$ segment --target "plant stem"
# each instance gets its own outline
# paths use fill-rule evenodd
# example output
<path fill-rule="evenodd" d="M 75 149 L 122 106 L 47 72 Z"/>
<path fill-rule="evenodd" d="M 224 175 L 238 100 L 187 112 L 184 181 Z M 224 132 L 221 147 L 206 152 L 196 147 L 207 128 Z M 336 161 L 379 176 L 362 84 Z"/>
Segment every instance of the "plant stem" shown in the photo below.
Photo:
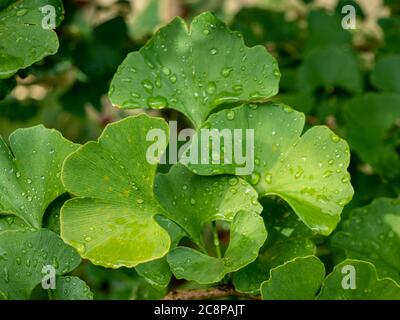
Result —
<path fill-rule="evenodd" d="M 218 232 L 217 228 L 216 221 L 212 221 L 213 237 L 214 243 L 216 250 L 217 257 L 220 258 L 222 257 L 220 244 Z"/>
<path fill-rule="evenodd" d="M 260 300 L 261 298 L 260 296 L 256 296 L 235 291 L 232 287 L 226 286 L 216 287 L 212 288 L 196 290 L 180 290 L 172 291 L 165 296 L 163 300 L 206 300 L 222 298 L 230 297 L 234 297 L 246 299 L 251 300 Z"/>

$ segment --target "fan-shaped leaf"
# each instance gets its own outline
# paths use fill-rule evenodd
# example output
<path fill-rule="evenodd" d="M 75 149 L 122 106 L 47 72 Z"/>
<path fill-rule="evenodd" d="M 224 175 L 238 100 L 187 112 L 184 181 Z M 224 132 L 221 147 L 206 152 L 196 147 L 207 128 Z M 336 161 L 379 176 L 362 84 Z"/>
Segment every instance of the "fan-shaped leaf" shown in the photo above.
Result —
<path fill-rule="evenodd" d="M 203 128 L 209 128 L 221 130 L 238 128 L 254 130 L 254 170 L 252 176 L 245 176 L 255 187 L 260 196 L 277 195 L 284 198 L 306 225 L 316 232 L 326 235 L 330 234 L 338 223 L 342 209 L 352 199 L 353 191 L 350 181 L 350 176 L 346 170 L 349 164 L 349 150 L 346 142 L 341 139 L 325 126 L 315 126 L 300 136 L 304 125 L 304 114 L 297 112 L 285 105 L 273 103 L 259 106 L 245 105 L 211 115 L 194 138 L 201 153 L 203 148 L 199 134 Z M 206 175 L 226 173 L 235 174 L 238 167 L 243 167 L 233 160 L 231 164 L 213 164 L 215 150 L 210 150 L 208 164 L 190 164 L 189 167 L 196 173 Z M 233 135 L 229 138 L 224 140 L 224 147 L 217 151 L 220 160 L 226 158 L 225 151 L 236 144 L 247 144 L 246 139 L 236 140 Z"/>
<path fill-rule="evenodd" d="M 400 283 L 400 200 L 384 198 L 375 199 L 370 205 L 352 211 L 349 218 L 343 222 L 342 229 L 334 234 L 332 240 L 332 245 L 344 249 L 348 258 L 360 259 L 372 262 L 375 266 L 380 277 L 390 277 Z"/>
<path fill-rule="evenodd" d="M 376 88 L 386 91 L 391 92 L 400 93 L 400 55 L 396 54 L 392 54 L 381 58 L 376 64 L 371 74 L 371 81 Z"/>
<path fill-rule="evenodd" d="M 236 291 L 254 294 L 259 294 L 261 283 L 268 279 L 271 269 L 284 264 L 296 258 L 312 255 L 316 253 L 316 246 L 310 239 L 313 234 L 286 205 L 278 205 L 283 200 L 273 201 L 267 198 L 262 201 L 264 209 L 263 214 L 268 233 L 268 238 L 259 255 L 255 261 L 237 272 L 233 276 L 233 281 Z"/>
<path fill-rule="evenodd" d="M 353 99 L 344 107 L 343 115 L 346 122 L 346 136 L 351 147 L 355 150 L 362 160 L 371 165 L 376 172 L 391 178 L 398 176 L 400 173 L 400 168 L 399 163 L 400 159 L 396 149 L 400 144 L 395 135 L 392 141 L 389 133 L 392 128 L 395 129 L 397 121 L 400 117 L 400 95 L 389 93 L 368 93 L 364 95 Z"/>
<path fill-rule="evenodd" d="M 327 276 L 322 285 L 322 287 L 317 299 L 324 300 L 400 300 L 400 286 L 396 282 L 389 278 L 382 279 L 378 279 L 374 265 L 368 262 L 356 260 L 347 259 L 335 267 L 332 273 Z M 354 280 L 354 287 L 350 286 Z M 354 276 L 354 279 L 349 278 Z"/>
<path fill-rule="evenodd" d="M 136 117 L 130 117 L 108 126 L 97 142 L 89 142 L 66 159 L 62 175 L 63 181 L 68 191 L 78 197 L 68 201 L 62 209 L 60 221 L 62 238 L 76 248 L 81 255 L 96 264 L 108 267 L 117 268 L 123 266 L 131 267 L 163 257 L 168 251 L 170 247 L 170 238 L 167 232 L 154 220 L 154 216 L 165 213 L 153 195 L 153 185 L 157 164 L 150 164 L 146 158 L 147 148 L 153 143 L 146 140 L 147 133 L 154 128 L 161 130 L 168 136 L 169 129 L 163 120 L 141 115 Z"/>
<path fill-rule="evenodd" d="M 56 288 L 53 292 L 54 297 L 59 300 L 93 300 L 93 294 L 90 289 L 85 282 L 77 277 L 73 276 L 60 276 L 56 278 Z"/>
<path fill-rule="evenodd" d="M 130 53 L 121 65 L 115 75 L 110 88 L 110 97 L 113 104 L 123 108 L 148 108 L 159 109 L 167 107 L 175 109 L 183 113 L 198 127 L 217 106 L 223 103 L 243 101 L 263 101 L 277 93 L 280 74 L 275 59 L 267 53 L 264 47 L 260 46 L 249 48 L 245 46 L 240 34 L 231 31 L 211 13 L 204 13 L 194 18 L 189 31 L 183 19 L 177 18 L 165 27 L 161 28 L 145 46 L 137 52 Z"/>
<path fill-rule="evenodd" d="M 56 54 L 59 45 L 57 36 L 54 30 L 47 28 L 49 18 L 49 14 L 53 14 L 51 11 L 41 10 L 42 7 L 51 6 L 54 10 L 54 22 L 58 24 L 63 18 L 63 9 L 62 2 L 58 0 L 21 0 L 15 2 L 0 12 L 0 78 L 6 78 L 14 74 L 19 70 L 27 67 L 49 55 Z M 44 28 L 42 22 L 46 22 L 46 28 Z"/>
<path fill-rule="evenodd" d="M 297 258 L 275 268 L 270 271 L 270 279 L 262 283 L 261 288 L 262 297 L 266 300 L 313 300 L 318 291 L 325 276 L 325 268 L 323 263 L 315 256 Z"/>
<path fill-rule="evenodd" d="M 46 229 L 40 229 L 35 231 L 23 230 L 13 230 L 0 232 L 0 289 L 8 299 L 29 299 L 31 292 L 42 280 L 46 273 L 42 273 L 43 267 L 48 266 L 54 266 L 57 275 L 63 275 L 73 270 L 80 262 L 80 257 L 71 247 L 67 245 L 60 239 L 58 235 Z"/>
<path fill-rule="evenodd" d="M 47 129 L 42 126 L 37 126 L 31 128 L 23 129 L 19 129 L 10 135 L 10 149 L 0 137 L 0 188 L 0 212 L 4 214 L 10 214 L 16 216 L 35 228 L 39 228 L 42 224 L 42 219 L 45 211 L 51 202 L 66 191 L 60 179 L 62 165 L 65 158 L 72 152 L 76 150 L 78 146 L 63 138 L 60 133 L 54 130 Z"/>
<path fill-rule="evenodd" d="M 257 195 L 254 189 L 246 182 L 236 177 L 210 177 L 196 176 L 182 165 L 178 164 L 171 168 L 168 174 L 157 176 L 155 192 L 161 204 L 167 212 L 167 216 L 181 226 L 186 232 L 189 237 L 204 253 L 185 247 L 179 247 L 171 251 L 167 258 L 175 277 L 194 280 L 200 283 L 213 283 L 222 279 L 226 274 L 237 270 L 253 261 L 258 256 L 258 251 L 264 242 L 267 235 L 263 221 L 259 214 L 262 208 L 257 201 Z M 231 222 L 231 232 L 230 243 L 223 258 L 216 258 L 206 254 L 205 246 L 202 236 L 205 224 L 217 220 L 221 220 Z"/>

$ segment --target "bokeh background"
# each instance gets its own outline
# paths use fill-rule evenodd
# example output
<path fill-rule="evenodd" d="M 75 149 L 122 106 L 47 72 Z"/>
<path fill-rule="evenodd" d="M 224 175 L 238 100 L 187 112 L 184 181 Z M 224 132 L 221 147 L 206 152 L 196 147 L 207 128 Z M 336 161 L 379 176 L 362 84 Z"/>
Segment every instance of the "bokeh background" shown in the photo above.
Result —
<path fill-rule="evenodd" d="M 322 0 L 316 1 L 292 0 L 69 0 L 64 2 L 65 19 L 57 30 L 60 42 L 59 52 L 22 71 L 10 79 L 0 81 L 0 135 L 6 138 L 15 129 L 39 124 L 58 129 L 69 139 L 81 143 L 97 138 L 106 124 L 143 110 L 122 111 L 112 106 L 107 96 L 108 87 L 114 73 L 128 52 L 138 50 L 151 36 L 155 30 L 179 15 L 189 21 L 203 11 L 211 10 L 233 29 L 241 31 L 248 46 L 264 45 L 278 60 L 282 75 L 279 94 L 272 99 L 282 101 L 307 115 L 307 126 L 325 124 L 349 142 L 352 152 L 350 171 L 355 192 L 354 200 L 345 208 L 344 216 L 353 208 L 368 204 L 375 198 L 381 196 L 396 198 L 400 191 L 400 0 Z M 75 272 L 89 284 L 97 299 L 160 298 L 166 293 L 156 291 L 131 269 L 109 270 L 84 262 Z M 356 8 L 357 17 L 356 30 L 346 30 L 341 27 L 342 7 L 349 4 Z M 188 125 L 182 115 L 170 110 L 145 111 L 149 113 L 172 119 L 179 118 Z M 178 283 L 173 284 L 182 288 L 200 287 L 190 282 Z M 319 254 L 324 255 L 322 242 Z"/>

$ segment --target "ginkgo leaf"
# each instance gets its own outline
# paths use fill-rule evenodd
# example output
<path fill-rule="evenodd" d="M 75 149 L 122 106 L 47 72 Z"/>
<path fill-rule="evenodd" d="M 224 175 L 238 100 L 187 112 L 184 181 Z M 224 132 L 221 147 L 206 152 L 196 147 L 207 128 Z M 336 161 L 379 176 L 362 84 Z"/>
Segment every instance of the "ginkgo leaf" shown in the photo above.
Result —
<path fill-rule="evenodd" d="M 0 291 L 4 293 L 7 299 L 29 299 L 31 293 L 35 286 L 39 284 L 48 272 L 42 272 L 44 267 L 53 267 L 57 275 L 63 275 L 75 269 L 80 264 L 80 257 L 72 248 L 64 243 L 58 235 L 46 229 L 40 229 L 35 231 L 23 230 L 13 230 L 0 232 Z"/>
<path fill-rule="evenodd" d="M 351 44 L 352 37 L 350 32 L 346 30 L 341 26 L 341 22 L 337 15 L 330 14 L 324 10 L 312 10 L 309 14 L 307 18 L 308 30 L 308 38 L 306 43 L 306 47 L 308 51 L 310 51 L 315 48 L 323 48 L 331 45 L 335 45 L 338 47 L 343 47 L 347 45 Z"/>
<path fill-rule="evenodd" d="M 159 290 L 166 288 L 169 284 L 172 276 L 172 273 L 165 257 L 159 259 L 142 264 L 138 265 L 135 269 L 139 275 L 143 277 L 150 285 Z M 186 234 L 179 226 L 172 221 L 162 216 L 158 216 L 157 221 L 163 228 L 167 230 L 170 236 L 171 240 L 171 249 L 177 247 L 180 241 Z"/>
<path fill-rule="evenodd" d="M 310 238 L 314 235 L 310 229 L 302 223 L 295 213 L 291 210 L 287 204 L 280 204 L 281 199 L 276 200 L 268 198 L 264 198 L 261 202 L 264 208 L 263 214 L 268 233 L 268 238 L 265 244 L 261 249 L 259 255 L 255 261 L 234 274 L 232 278 L 236 291 L 254 294 L 259 294 L 261 284 L 269 278 L 270 270 L 286 263 L 296 258 L 312 255 L 316 253 L 316 246 Z"/>
<path fill-rule="evenodd" d="M 0 216 L 0 231 L 15 230 L 27 229 L 32 228 L 21 219 L 13 215 L 2 215 L 4 216 Z"/>
<path fill-rule="evenodd" d="M 373 264 L 364 261 L 347 259 L 335 267 L 332 273 L 327 276 L 322 285 L 321 290 L 317 298 L 321 300 L 400 300 L 400 287 L 396 282 L 389 278 L 381 279 L 378 278 L 376 270 Z"/>
<path fill-rule="evenodd" d="M 388 177 L 393 178 L 400 174 L 400 168 L 399 164 L 400 158 L 397 150 L 399 143 L 396 138 L 390 139 L 390 130 L 396 128 L 396 124 L 400 116 L 400 95 L 393 93 L 368 93 L 361 96 L 353 98 L 344 106 L 343 115 L 345 122 L 345 127 L 346 137 L 352 149 L 354 149 L 361 159 L 372 166 L 376 172 Z"/>
<path fill-rule="evenodd" d="M 186 247 L 178 247 L 170 252 L 167 258 L 169 264 L 175 277 L 193 280 L 199 283 L 213 283 L 222 279 L 226 274 L 237 270 L 253 261 L 257 257 L 259 249 L 265 241 L 267 234 L 263 221 L 259 214 L 262 208 L 257 201 L 257 193 L 248 183 L 238 177 L 207 177 L 195 175 L 182 165 L 178 164 L 172 167 L 169 173 L 157 175 L 155 192 L 161 204 L 166 211 L 167 217 L 177 223 L 187 234 L 190 239 L 198 246 L 201 251 Z M 231 222 L 230 229 L 230 241 L 229 246 L 222 258 L 218 258 L 208 255 L 202 236 L 205 225 L 217 220 Z"/>
<path fill-rule="evenodd" d="M 379 89 L 389 92 L 400 93 L 400 54 L 391 54 L 381 58 L 376 64 L 371 74 L 371 81 L 374 86 Z"/>
<path fill-rule="evenodd" d="M 67 156 L 78 148 L 78 145 L 74 144 L 62 137 L 60 133 L 55 130 L 46 129 L 42 125 L 25 129 L 18 129 L 9 136 L 10 146 L 0 137 L 0 188 L 0 214 L 7 214 L 16 216 L 31 226 L 37 228 L 41 227 L 43 215 L 49 204 L 66 191 L 60 179 L 62 163 Z"/>
<path fill-rule="evenodd" d="M 328 90 L 332 90 L 332 88 L 337 87 L 344 89 L 351 93 L 360 93 L 363 88 L 362 78 L 359 66 L 355 54 L 347 49 L 333 45 L 314 49 L 305 56 L 303 64 L 300 66 L 298 76 L 298 89 L 303 92 L 315 92 L 317 89 L 322 88 Z"/>
<path fill-rule="evenodd" d="M 239 211 L 234 217 L 230 229 L 231 234 L 229 245 L 223 257 L 219 258 L 213 257 L 188 247 L 178 247 L 174 249 L 168 254 L 167 259 L 173 273 L 177 279 L 182 279 L 193 280 L 202 284 L 215 283 L 223 279 L 226 274 L 236 271 L 247 265 L 256 259 L 259 249 L 265 241 L 267 237 L 267 233 L 262 219 L 258 214 L 254 212 Z"/>
<path fill-rule="evenodd" d="M 20 0 L 11 4 L 0 12 L 0 78 L 6 78 L 14 74 L 19 70 L 27 67 L 49 55 L 56 54 L 59 44 L 56 32 L 52 29 L 63 19 L 63 6 L 61 0 Z"/>
<path fill-rule="evenodd" d="M 198 174 L 209 175 L 226 173 L 231 174 L 238 174 L 238 168 L 243 169 L 244 165 L 240 164 L 232 148 L 242 144 L 242 150 L 247 150 L 247 158 L 253 160 L 254 167 L 253 174 L 245 176 L 258 192 L 260 197 L 271 195 L 277 195 L 284 199 L 289 204 L 304 223 L 314 231 L 324 235 L 329 235 L 339 222 L 342 209 L 351 199 L 354 192 L 350 182 L 350 176 L 347 170 L 350 155 L 347 143 L 325 126 L 316 126 L 308 130 L 301 136 L 305 120 L 304 114 L 298 112 L 287 106 L 276 103 L 258 105 L 245 105 L 213 114 L 198 131 L 192 142 L 198 149 L 193 149 L 201 154 L 203 148 L 201 138 L 202 128 L 217 130 L 233 130 L 239 128 L 243 131 L 254 130 L 254 156 L 248 146 L 251 140 L 244 137 L 238 138 L 233 134 L 226 139 L 219 150 L 209 150 L 208 157 L 208 164 L 194 164 L 189 162 L 189 168 Z M 215 151 L 220 163 L 214 163 Z M 227 157 L 226 152 L 232 161 L 224 161 Z"/>
<path fill-rule="evenodd" d="M 264 300 L 313 300 L 318 291 L 325 276 L 325 268 L 323 263 L 315 256 L 304 257 L 296 258 L 271 270 L 269 280 L 262 283 L 261 288 L 262 296 Z"/>
<path fill-rule="evenodd" d="M 56 286 L 54 290 L 52 290 L 52 294 L 56 300 L 93 300 L 93 294 L 90 289 L 84 281 L 77 277 L 73 276 L 58 276 L 56 279 Z"/>
<path fill-rule="evenodd" d="M 196 127 L 200 126 L 210 113 L 223 103 L 250 101 L 264 101 L 277 93 L 280 74 L 276 61 L 262 46 L 246 47 L 240 33 L 230 31 L 226 26 L 211 13 L 207 12 L 194 18 L 189 29 L 182 18 L 178 17 L 157 32 L 149 42 L 137 52 L 130 53 L 120 66 L 112 81 L 109 94 L 113 104 L 122 108 L 146 108 L 159 109 L 168 107 L 179 111 L 186 115 Z"/>
<path fill-rule="evenodd" d="M 335 233 L 332 238 L 332 246 L 344 249 L 347 257 L 372 262 L 375 266 L 380 277 L 389 277 L 400 283 L 400 200 L 384 198 L 377 198 L 369 205 L 352 211 L 349 218 L 343 222 L 341 230 Z"/>
<path fill-rule="evenodd" d="M 159 214 L 164 214 L 164 210 L 160 207 L 153 193 L 153 183 L 158 163 L 150 164 L 147 158 L 147 148 L 154 143 L 146 140 L 147 133 L 152 129 L 162 130 L 168 138 L 169 128 L 162 119 L 141 115 L 136 117 L 129 117 L 120 121 L 107 126 L 97 142 L 92 141 L 87 143 L 66 159 L 63 169 L 62 178 L 66 188 L 69 192 L 77 197 L 66 202 L 61 211 L 61 235 L 63 239 L 77 249 L 81 256 L 88 259 L 95 264 L 113 268 L 124 266 L 131 267 L 163 257 L 169 250 L 171 241 L 167 231 L 160 226 L 153 218 Z"/>

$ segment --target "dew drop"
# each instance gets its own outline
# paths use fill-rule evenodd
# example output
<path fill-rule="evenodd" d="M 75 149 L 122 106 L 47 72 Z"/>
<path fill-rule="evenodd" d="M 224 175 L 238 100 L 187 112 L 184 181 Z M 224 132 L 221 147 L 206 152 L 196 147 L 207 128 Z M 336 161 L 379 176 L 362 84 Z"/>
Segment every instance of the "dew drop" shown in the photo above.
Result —
<path fill-rule="evenodd" d="M 272 175 L 269 173 L 268 172 L 265 176 L 265 182 L 269 184 L 273 183 L 272 182 Z"/>
<path fill-rule="evenodd" d="M 285 105 L 283 108 L 283 110 L 287 113 L 292 113 L 294 111 L 293 108 L 292 108 L 289 106 Z"/>
<path fill-rule="evenodd" d="M 148 80 L 144 80 L 143 79 L 142 84 L 144 88 L 148 93 L 152 93 L 154 87 L 152 83 Z"/>
<path fill-rule="evenodd" d="M 218 49 L 213 48 L 210 50 L 210 54 L 212 55 L 216 55 L 218 51 L 216 50 Z"/>
<path fill-rule="evenodd" d="M 214 81 L 210 81 L 207 86 L 206 90 L 208 94 L 212 94 L 215 93 L 216 89 L 216 83 Z"/>
<path fill-rule="evenodd" d="M 171 74 L 171 70 L 167 67 L 163 67 L 162 70 L 163 73 L 168 76 Z"/>
<path fill-rule="evenodd" d="M 233 110 L 229 110 L 226 114 L 226 118 L 229 120 L 233 120 L 235 117 L 235 112 Z"/>
<path fill-rule="evenodd" d="M 340 139 L 337 135 L 333 134 L 331 134 L 331 140 L 336 143 L 340 141 Z"/>
<path fill-rule="evenodd" d="M 162 96 L 159 96 L 155 97 L 149 97 L 147 100 L 147 104 L 150 108 L 157 109 L 161 109 L 165 108 L 168 104 L 167 100 L 163 97 Z"/>
<path fill-rule="evenodd" d="M 233 70 L 232 68 L 228 67 L 224 68 L 221 71 L 221 75 L 224 77 L 228 77 Z"/>
<path fill-rule="evenodd" d="M 255 171 L 252 175 L 251 173 L 250 182 L 253 185 L 259 184 L 258 183 L 260 179 L 260 175 L 256 172 Z"/>
<path fill-rule="evenodd" d="M 20 9 L 22 10 L 18 10 L 16 13 L 17 16 L 20 17 L 24 16 L 28 11 L 27 9 Z"/>
<path fill-rule="evenodd" d="M 233 186 L 237 185 L 238 181 L 239 180 L 235 177 L 234 177 L 230 179 L 229 178 L 229 183 L 232 187 Z"/>
<path fill-rule="evenodd" d="M 177 81 L 177 76 L 174 74 L 169 77 L 170 80 L 174 85 Z"/>
<path fill-rule="evenodd" d="M 232 88 L 234 92 L 239 93 L 243 91 L 243 86 L 239 84 L 236 85 L 235 84 Z"/>

